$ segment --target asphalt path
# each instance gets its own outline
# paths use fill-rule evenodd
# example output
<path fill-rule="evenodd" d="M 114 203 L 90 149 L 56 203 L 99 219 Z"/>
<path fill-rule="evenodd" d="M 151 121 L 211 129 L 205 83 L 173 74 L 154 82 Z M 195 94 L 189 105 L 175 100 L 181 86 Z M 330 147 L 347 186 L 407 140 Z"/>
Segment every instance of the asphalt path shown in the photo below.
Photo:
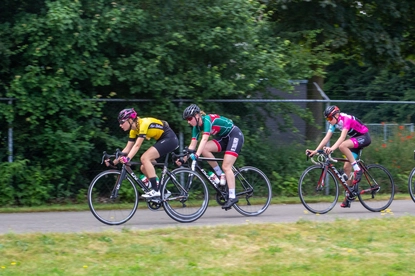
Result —
<path fill-rule="evenodd" d="M 173 220 L 164 212 L 162 208 L 158 211 L 152 211 L 148 209 L 139 209 L 131 220 L 119 226 L 108 226 L 98 221 L 89 211 L 77 212 L 49 212 L 27 213 L 14 213 L 0 214 L 0 234 L 13 233 L 77 233 L 88 232 L 121 231 L 122 229 L 139 230 L 160 228 L 195 227 L 207 227 L 221 225 L 235 225 L 269 223 L 294 223 L 301 220 L 324 222 L 339 219 L 362 219 L 395 217 L 408 215 L 415 216 L 415 203 L 411 200 L 395 200 L 387 210 L 383 212 L 371 212 L 366 209 L 358 202 L 353 202 L 351 209 L 343 209 L 338 205 L 328 213 L 323 215 L 317 215 L 306 211 L 302 204 L 285 204 L 271 205 L 261 216 L 251 217 L 243 216 L 233 209 L 226 211 L 212 204 L 200 219 L 191 223 L 180 223 Z"/>

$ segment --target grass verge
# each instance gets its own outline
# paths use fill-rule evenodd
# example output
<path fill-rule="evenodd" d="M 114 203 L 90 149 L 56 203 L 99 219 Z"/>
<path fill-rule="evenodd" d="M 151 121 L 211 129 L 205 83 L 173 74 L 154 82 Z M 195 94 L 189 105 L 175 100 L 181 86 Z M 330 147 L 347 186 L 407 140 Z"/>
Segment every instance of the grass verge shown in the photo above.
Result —
<path fill-rule="evenodd" d="M 10 234 L 0 235 L 0 275 L 170 275 L 338 275 L 415 275 L 413 263 L 415 236 L 415 216 L 404 216 L 399 218 L 391 217 L 362 220 L 337 220 L 333 222 L 313 222 L 301 220 L 296 223 L 250 224 L 235 226 L 175 228 L 132 231 L 125 227 L 122 231 L 110 231 L 98 233 L 64 234 L 59 233 L 37 234 Z"/>

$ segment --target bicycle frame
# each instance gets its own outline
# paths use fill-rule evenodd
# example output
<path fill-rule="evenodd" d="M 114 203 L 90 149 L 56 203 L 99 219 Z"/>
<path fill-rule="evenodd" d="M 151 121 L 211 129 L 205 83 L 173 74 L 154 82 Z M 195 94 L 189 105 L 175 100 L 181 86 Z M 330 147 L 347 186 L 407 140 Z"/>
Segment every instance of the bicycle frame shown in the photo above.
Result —
<path fill-rule="evenodd" d="M 299 195 L 302 203 L 310 212 L 322 214 L 329 212 L 337 202 L 339 194 L 339 189 L 343 186 L 347 197 L 357 197 L 362 205 L 367 209 L 374 212 L 378 212 L 386 209 L 392 203 L 395 190 L 394 180 L 388 170 L 379 164 L 370 164 L 366 165 L 360 158 L 360 154 L 356 161 L 363 174 L 360 181 L 352 187 L 350 180 L 342 175 L 342 172 L 335 167 L 334 163 L 339 162 L 351 162 L 347 159 L 343 158 L 332 158 L 330 154 L 327 154 L 322 151 L 318 151 L 316 156 L 310 159 L 315 164 L 306 168 L 300 177 L 299 184 Z"/>
<path fill-rule="evenodd" d="M 340 182 L 346 191 L 351 192 L 349 187 L 342 177 L 342 176 L 335 166 L 331 163 L 330 162 L 330 161 L 327 157 L 327 160 L 321 165 L 325 167 L 324 168 L 318 183 L 317 186 L 317 190 L 322 189 L 323 189 L 325 185 L 325 181 L 327 173 L 328 170 L 332 171 L 337 178 Z"/>
<path fill-rule="evenodd" d="M 193 161 L 191 165 L 191 169 L 200 173 L 204 176 L 205 180 L 206 178 L 210 184 L 217 192 L 221 194 L 222 197 L 227 198 L 228 194 L 228 192 L 227 185 L 223 185 L 223 186 L 215 184 L 209 177 L 206 171 L 199 165 L 197 161 Z M 236 196 L 246 195 L 247 197 L 247 201 L 249 202 L 248 198 L 250 192 L 251 194 L 253 190 L 253 188 L 249 182 L 239 173 L 239 169 L 235 166 L 233 164 L 232 169 L 233 173 L 234 171 L 235 178 L 239 179 L 242 186 L 243 186 L 244 190 L 236 193 Z M 223 158 L 215 158 L 199 157 L 198 160 L 205 162 L 210 161 L 223 162 Z"/>
<path fill-rule="evenodd" d="M 172 171 L 172 176 L 166 179 L 166 189 L 170 189 L 171 193 L 167 199 L 163 202 L 163 206 L 167 214 L 174 219 L 180 222 L 191 222 L 200 218 L 204 213 L 209 205 L 210 197 L 215 197 L 216 202 L 220 205 L 224 206 L 228 198 L 229 192 L 228 185 L 223 185 L 217 184 L 210 178 L 200 162 L 214 161 L 223 162 L 223 158 L 214 158 L 200 157 L 194 161 L 187 159 L 188 163 L 184 162 L 183 157 L 190 155 L 187 150 L 182 153 L 173 155 L 183 166 Z M 247 216 L 256 216 L 263 213 L 267 208 L 271 201 L 272 191 L 270 181 L 262 171 L 255 167 L 247 166 L 239 168 L 232 166 L 232 171 L 235 176 L 235 189 L 237 189 L 236 195 L 239 201 L 233 205 L 236 211 Z M 213 194 L 208 190 L 209 184 L 213 189 Z"/>
<path fill-rule="evenodd" d="M 320 164 L 324 166 L 324 170 L 317 186 L 317 190 L 320 186 L 324 186 L 324 182 L 323 180 L 327 174 L 327 170 L 331 170 L 335 175 L 342 185 L 347 192 L 351 193 L 350 186 L 343 179 L 340 173 L 337 169 L 331 162 L 351 162 L 345 158 L 332 158 L 329 154 L 324 161 L 316 162 L 312 159 L 313 163 Z M 361 154 L 361 150 L 359 154 L 359 159 L 355 160 L 363 172 L 363 176 L 367 179 L 371 187 L 370 189 L 361 190 L 359 194 L 363 194 L 371 192 L 373 199 L 377 189 L 378 183 L 371 184 L 371 181 L 376 181 L 372 176 L 368 170 L 363 160 L 360 159 Z"/>
<path fill-rule="evenodd" d="M 141 188 L 144 193 L 149 192 L 150 190 L 134 172 L 131 167 L 135 165 L 140 166 L 142 162 L 129 162 L 122 165 L 120 177 L 118 178 L 116 183 L 112 192 L 111 199 L 113 199 L 117 198 L 119 189 L 120 189 L 122 181 L 126 178 L 126 174 L 127 175 L 131 176 L 134 180 L 136 185 L 137 185 Z M 156 167 L 163 167 L 162 171 L 161 176 L 159 183 L 163 183 L 164 179 L 168 173 L 168 162 L 169 154 L 167 154 L 164 163 L 154 163 L 152 164 Z M 158 200 L 154 199 L 149 199 L 149 201 L 155 201 L 159 202 Z"/>

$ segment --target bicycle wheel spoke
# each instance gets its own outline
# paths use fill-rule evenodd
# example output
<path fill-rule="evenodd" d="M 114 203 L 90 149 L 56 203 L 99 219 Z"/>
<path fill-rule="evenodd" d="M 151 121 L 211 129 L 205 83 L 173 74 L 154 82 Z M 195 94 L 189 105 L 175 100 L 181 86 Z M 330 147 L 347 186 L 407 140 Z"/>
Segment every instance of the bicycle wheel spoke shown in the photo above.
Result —
<path fill-rule="evenodd" d="M 240 213 L 247 216 L 256 216 L 263 213 L 268 207 L 271 201 L 272 193 L 270 181 L 262 171 L 254 167 L 247 166 L 239 169 L 235 175 L 235 183 L 236 195 L 240 201 L 234 205 L 235 209 Z"/>
<path fill-rule="evenodd" d="M 415 202 L 415 168 L 414 168 L 409 175 L 408 184 L 408 191 L 413 201 Z"/>
<path fill-rule="evenodd" d="M 337 182 L 337 178 L 335 178 L 332 172 L 328 170 L 324 177 L 323 172 L 323 168 L 319 165 L 315 165 L 307 168 L 300 177 L 298 190 L 299 196 L 305 208 L 311 212 L 316 213 L 323 214 L 329 212 L 336 205 L 338 197 L 339 189 Z"/>
<path fill-rule="evenodd" d="M 138 203 L 138 194 L 134 183 L 128 177 L 122 181 L 117 190 L 116 184 L 120 175 L 120 171 L 112 170 L 101 172 L 93 181 L 92 181 L 88 190 L 88 201 L 90 209 L 94 216 L 100 221 L 106 224 L 113 225 L 122 224 L 126 222 L 135 214 Z"/>
<path fill-rule="evenodd" d="M 395 191 L 394 187 L 394 183 L 392 177 L 388 171 L 382 165 L 372 164 L 367 166 L 367 172 L 364 173 L 361 180 L 358 184 L 359 188 L 359 194 L 358 196 L 361 203 L 365 208 L 371 211 L 381 211 L 385 209 L 392 203 Z"/>
<path fill-rule="evenodd" d="M 197 220 L 203 215 L 207 208 L 209 203 L 208 192 L 206 185 L 200 175 L 186 168 L 180 168 L 171 172 L 171 175 L 166 178 L 164 185 L 165 188 L 162 192 L 162 197 L 165 199 L 163 203 L 164 208 L 167 214 L 173 219 L 180 222 L 191 222 Z M 168 192 L 172 194 L 167 197 L 164 195 Z"/>

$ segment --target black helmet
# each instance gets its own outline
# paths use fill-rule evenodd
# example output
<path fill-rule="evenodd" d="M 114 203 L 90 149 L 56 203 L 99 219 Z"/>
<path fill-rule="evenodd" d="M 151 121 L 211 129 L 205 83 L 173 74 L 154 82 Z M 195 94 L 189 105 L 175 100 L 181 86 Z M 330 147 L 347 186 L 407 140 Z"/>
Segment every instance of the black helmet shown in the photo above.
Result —
<path fill-rule="evenodd" d="M 190 117 L 194 116 L 195 114 L 200 113 L 201 110 L 200 109 L 196 104 L 192 104 L 186 108 L 183 113 L 183 119 L 185 119 L 185 120 Z"/>
<path fill-rule="evenodd" d="M 131 118 L 132 119 L 138 118 L 137 117 L 137 112 L 132 108 L 129 108 L 121 110 L 118 116 L 118 120 L 120 124 L 125 122 L 127 120 Z"/>
<path fill-rule="evenodd" d="M 340 109 L 336 106 L 332 105 L 334 106 L 329 106 L 325 109 L 324 114 L 324 115 L 326 118 L 330 117 L 334 117 L 335 114 L 340 113 Z"/>

